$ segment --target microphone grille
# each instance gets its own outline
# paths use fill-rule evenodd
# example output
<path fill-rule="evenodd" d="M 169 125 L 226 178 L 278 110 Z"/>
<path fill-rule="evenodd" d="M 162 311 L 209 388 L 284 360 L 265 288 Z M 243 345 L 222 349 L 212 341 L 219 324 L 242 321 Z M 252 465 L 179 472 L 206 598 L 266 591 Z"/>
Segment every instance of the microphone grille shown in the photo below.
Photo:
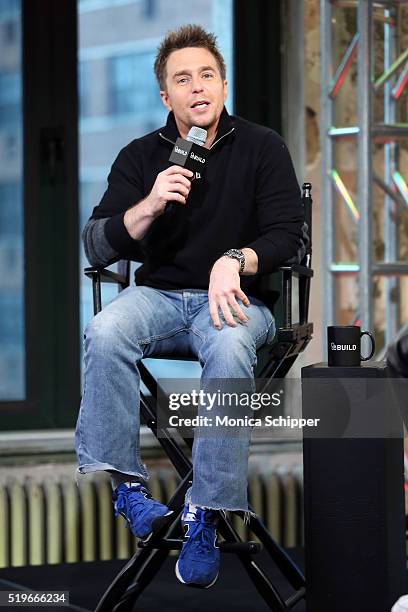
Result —
<path fill-rule="evenodd" d="M 189 131 L 188 135 L 187 136 L 187 141 L 192 142 L 200 146 L 203 146 L 206 140 L 207 136 L 207 130 L 204 129 L 199 127 L 193 126 Z"/>

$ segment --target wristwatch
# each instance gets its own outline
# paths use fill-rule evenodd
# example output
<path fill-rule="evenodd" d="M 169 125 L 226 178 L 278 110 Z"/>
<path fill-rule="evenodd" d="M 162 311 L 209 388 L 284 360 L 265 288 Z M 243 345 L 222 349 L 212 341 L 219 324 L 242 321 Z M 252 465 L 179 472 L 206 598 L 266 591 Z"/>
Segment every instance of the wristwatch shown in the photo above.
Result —
<path fill-rule="evenodd" d="M 230 249 L 222 254 L 224 255 L 222 256 L 226 256 L 239 261 L 240 265 L 239 274 L 242 274 L 245 268 L 245 256 L 242 250 L 236 249 Z"/>

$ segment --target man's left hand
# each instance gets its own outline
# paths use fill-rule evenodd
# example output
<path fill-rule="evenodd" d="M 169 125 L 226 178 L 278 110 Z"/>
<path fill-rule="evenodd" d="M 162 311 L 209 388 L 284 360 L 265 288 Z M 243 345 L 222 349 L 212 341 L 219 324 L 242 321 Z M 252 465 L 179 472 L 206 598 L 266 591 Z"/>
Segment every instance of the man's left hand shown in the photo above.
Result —
<path fill-rule="evenodd" d="M 247 308 L 250 304 L 249 299 L 240 287 L 240 281 L 239 270 L 240 262 L 227 256 L 223 256 L 216 261 L 211 271 L 210 277 L 208 294 L 210 315 L 214 325 L 218 330 L 222 327 L 219 314 L 220 307 L 226 323 L 235 328 L 237 324 L 233 317 L 232 312 L 235 313 L 241 323 L 246 323 L 248 318 L 241 309 L 237 301 L 238 297 Z"/>

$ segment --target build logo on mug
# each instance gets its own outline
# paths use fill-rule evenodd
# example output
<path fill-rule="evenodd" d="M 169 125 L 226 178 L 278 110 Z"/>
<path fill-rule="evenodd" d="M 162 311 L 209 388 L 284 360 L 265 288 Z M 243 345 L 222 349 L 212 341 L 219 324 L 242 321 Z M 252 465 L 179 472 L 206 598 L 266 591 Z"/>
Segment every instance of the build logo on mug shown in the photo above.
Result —
<path fill-rule="evenodd" d="M 360 326 L 329 326 L 327 329 L 328 353 L 328 366 L 334 366 L 341 367 L 360 366 L 360 362 L 371 359 L 375 351 L 375 342 L 371 333 L 367 331 L 361 331 Z M 366 357 L 361 357 L 361 336 L 367 335 L 371 341 L 371 353 Z"/>

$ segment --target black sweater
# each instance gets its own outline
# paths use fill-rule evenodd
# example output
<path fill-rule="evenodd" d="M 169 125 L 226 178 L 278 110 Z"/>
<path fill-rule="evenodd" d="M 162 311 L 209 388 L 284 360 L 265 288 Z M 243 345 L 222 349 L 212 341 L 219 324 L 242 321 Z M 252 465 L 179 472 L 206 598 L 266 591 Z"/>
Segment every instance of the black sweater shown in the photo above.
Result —
<path fill-rule="evenodd" d="M 241 276 L 241 288 L 248 294 L 256 295 L 259 275 L 272 271 L 297 254 L 301 244 L 303 212 L 299 187 L 287 147 L 279 135 L 272 130 L 228 114 L 224 107 L 216 138 L 211 148 L 204 178 L 193 181 L 186 205 L 173 204 L 166 212 L 154 220 L 142 241 L 131 239 L 123 223 L 124 213 L 149 193 L 159 172 L 170 166 L 168 159 L 175 141 L 179 135 L 173 113 L 169 114 L 166 126 L 130 143 L 121 150 L 112 166 L 108 179 L 108 187 L 99 205 L 95 207 L 83 234 L 87 255 L 92 265 L 106 265 L 121 258 L 145 262 L 136 272 L 136 283 L 162 289 L 208 289 L 210 267 L 227 249 L 249 247 L 257 253 L 259 265 L 256 276 Z"/>

